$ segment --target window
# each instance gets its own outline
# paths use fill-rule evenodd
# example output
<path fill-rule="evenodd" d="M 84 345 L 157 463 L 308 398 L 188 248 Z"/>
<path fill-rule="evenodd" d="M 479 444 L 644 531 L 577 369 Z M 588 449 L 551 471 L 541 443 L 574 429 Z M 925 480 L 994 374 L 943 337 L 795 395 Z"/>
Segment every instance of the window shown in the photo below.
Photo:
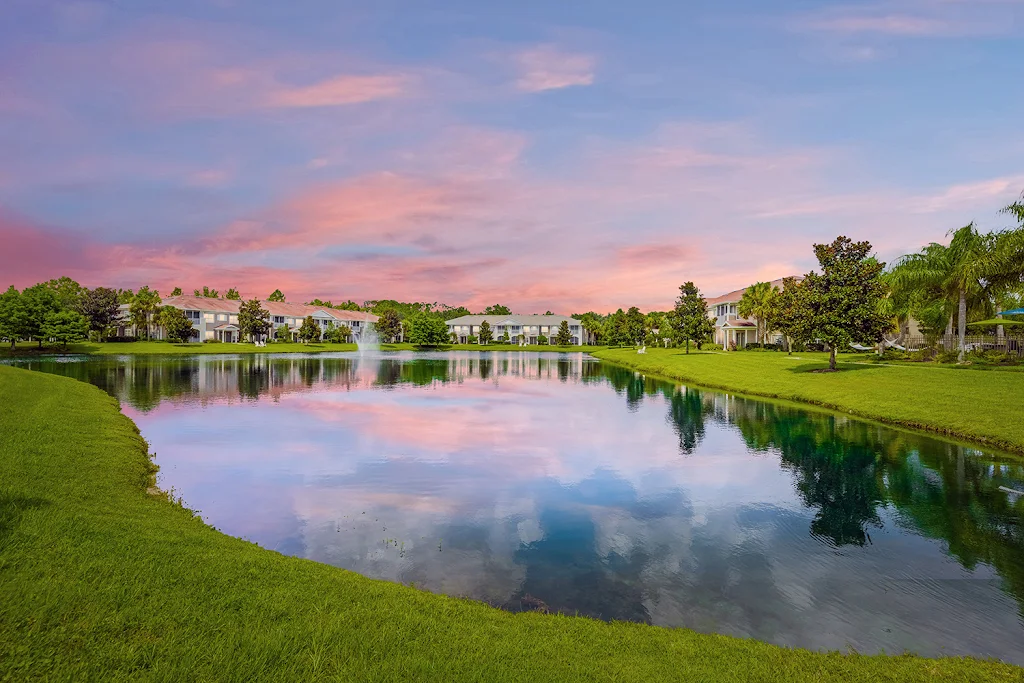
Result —
<path fill-rule="evenodd" d="M 200 321 L 201 317 L 200 311 L 196 310 L 186 310 L 185 313 L 188 318 L 194 321 Z"/>
<path fill-rule="evenodd" d="M 273 316 L 273 323 L 276 325 L 284 324 L 285 319 L 284 316 Z"/>
<path fill-rule="evenodd" d="M 217 314 L 216 320 L 219 322 L 223 322 L 227 321 L 228 317 L 227 314 Z"/>

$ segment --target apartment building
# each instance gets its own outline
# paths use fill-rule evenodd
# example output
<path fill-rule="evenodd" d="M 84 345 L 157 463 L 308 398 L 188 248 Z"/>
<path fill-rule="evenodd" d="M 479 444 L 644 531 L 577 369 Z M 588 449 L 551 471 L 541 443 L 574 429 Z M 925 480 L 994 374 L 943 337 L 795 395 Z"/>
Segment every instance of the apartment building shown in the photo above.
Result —
<path fill-rule="evenodd" d="M 182 295 L 163 299 L 162 305 L 182 309 L 193 324 L 193 341 L 215 340 L 225 342 L 240 342 L 240 331 L 238 325 L 238 314 L 242 301 Z M 361 337 L 377 320 L 377 316 L 367 312 L 351 311 L 294 303 L 262 301 L 261 306 L 269 312 L 268 320 L 274 331 L 282 325 L 288 325 L 294 338 L 307 315 L 311 316 L 324 333 L 332 327 L 347 326 L 351 330 L 353 338 L 358 341 Z M 157 330 L 157 337 L 161 338 L 163 331 Z"/>
<path fill-rule="evenodd" d="M 489 324 L 495 341 L 500 340 L 507 333 L 510 340 L 515 343 L 522 335 L 529 344 L 536 344 L 539 336 L 547 337 L 551 344 L 563 321 L 567 321 L 572 338 L 572 345 L 580 345 L 593 343 L 592 334 L 582 327 L 580 321 L 570 317 L 559 315 L 468 315 L 447 321 L 448 335 L 456 335 L 460 343 L 467 343 L 470 336 L 479 337 L 481 323 L 485 321 Z"/>
<path fill-rule="evenodd" d="M 738 304 L 747 288 L 742 288 L 717 297 L 706 299 L 710 315 L 715 321 L 714 342 L 726 349 L 733 348 L 743 348 L 748 344 L 757 342 L 757 324 L 755 320 L 741 317 L 738 312 Z M 781 335 L 769 331 L 766 341 L 771 344 L 781 341 Z M 771 286 L 781 290 L 783 286 L 783 278 L 771 281 Z M 802 276 L 794 276 L 797 281 L 802 280 Z"/>

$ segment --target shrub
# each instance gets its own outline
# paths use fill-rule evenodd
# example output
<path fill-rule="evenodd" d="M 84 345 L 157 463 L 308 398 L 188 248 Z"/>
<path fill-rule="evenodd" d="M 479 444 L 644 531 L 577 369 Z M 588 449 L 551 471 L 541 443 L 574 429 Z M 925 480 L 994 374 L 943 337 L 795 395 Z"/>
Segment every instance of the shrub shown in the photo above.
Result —
<path fill-rule="evenodd" d="M 123 343 L 134 342 L 138 340 L 138 337 L 123 335 L 125 336 L 111 336 L 106 338 L 107 342 L 119 343 Z"/>
<path fill-rule="evenodd" d="M 470 344 L 476 344 L 478 341 L 478 337 L 474 335 L 471 334 L 467 336 L 467 343 Z"/>
<path fill-rule="evenodd" d="M 958 350 L 954 349 L 942 350 L 935 356 L 935 360 L 940 363 L 946 364 L 951 363 L 958 363 L 959 354 Z"/>
<path fill-rule="evenodd" d="M 547 345 L 548 343 L 548 339 L 545 335 L 540 335 L 537 337 L 537 341 L 538 345 Z"/>
<path fill-rule="evenodd" d="M 212 339 L 206 339 L 202 342 L 205 344 L 216 344 L 221 343 L 221 340 L 214 338 L 210 338 Z"/>

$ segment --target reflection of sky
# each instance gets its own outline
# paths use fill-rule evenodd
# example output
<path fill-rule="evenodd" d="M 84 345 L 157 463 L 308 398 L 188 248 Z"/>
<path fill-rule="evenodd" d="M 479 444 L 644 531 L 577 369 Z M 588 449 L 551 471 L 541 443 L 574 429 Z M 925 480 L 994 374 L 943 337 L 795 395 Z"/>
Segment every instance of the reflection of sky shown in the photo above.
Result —
<path fill-rule="evenodd" d="M 820 649 L 984 655 L 1023 663 L 1024 628 L 1014 599 L 1002 590 L 1000 577 L 984 563 L 967 570 L 948 555 L 943 542 L 926 538 L 889 506 L 878 509 L 881 527 L 869 527 L 870 544 L 834 546 L 809 533 L 817 511 L 804 506 L 792 469 L 782 469 L 778 450 L 749 450 L 735 424 L 704 415 L 703 434 L 690 454 L 680 450 L 680 438 L 667 418 L 671 401 L 662 393 L 645 394 L 633 407 L 602 378 L 587 381 L 583 358 L 574 357 L 560 368 L 526 353 L 492 365 L 483 380 L 476 354 L 454 354 L 438 378 L 379 386 L 382 365 L 369 358 L 315 382 L 280 383 L 257 400 L 239 401 L 230 363 L 206 367 L 191 392 L 143 411 L 125 407 L 153 447 L 163 488 L 172 488 L 217 528 L 273 549 L 344 567 L 364 574 L 517 609 L 542 603 L 551 609 L 753 637 L 783 644 Z M 720 412 L 732 405 L 725 396 L 703 391 L 697 405 Z"/>

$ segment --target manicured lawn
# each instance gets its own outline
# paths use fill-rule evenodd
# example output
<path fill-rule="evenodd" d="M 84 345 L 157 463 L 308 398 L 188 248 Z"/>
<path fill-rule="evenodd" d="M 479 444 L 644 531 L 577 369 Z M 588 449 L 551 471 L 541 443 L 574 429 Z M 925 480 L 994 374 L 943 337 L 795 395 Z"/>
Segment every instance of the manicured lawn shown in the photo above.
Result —
<path fill-rule="evenodd" d="M 20 343 L 13 352 L 8 345 L 0 345 L 0 357 L 45 355 L 67 353 L 101 355 L 217 354 L 266 353 L 309 353 L 357 351 L 357 344 L 310 343 L 270 343 L 263 348 L 247 343 L 181 344 L 153 341 L 118 343 L 85 343 L 69 345 L 66 349 L 60 346 L 44 346 L 40 349 L 36 343 Z M 604 347 L 593 347 L 538 345 L 523 347 L 515 345 L 445 345 L 437 350 L 509 351 L 574 352 L 588 351 Z M 411 344 L 382 344 L 382 350 L 418 350 Z"/>
<path fill-rule="evenodd" d="M 1024 453 L 1024 375 L 1014 369 L 979 370 L 929 364 L 888 365 L 872 363 L 859 356 L 840 356 L 840 372 L 819 374 L 810 371 L 827 367 L 827 354 L 799 353 L 792 356 L 777 352 L 689 353 L 676 349 L 649 349 L 644 356 L 632 349 L 607 349 L 594 353 L 600 358 L 642 371 L 712 388 L 812 403 L 888 423 L 923 429 L 983 442 Z"/>
<path fill-rule="evenodd" d="M 780 648 L 753 641 L 622 623 L 610 624 L 574 617 L 507 613 L 478 604 L 366 578 L 333 567 L 284 556 L 220 534 L 165 498 L 147 493 L 152 474 L 145 443 L 113 399 L 92 386 L 65 378 L 0 366 L 0 680 L 307 681 L 311 680 L 548 681 L 1021 681 L 1024 671 L 1007 665 L 966 659 L 937 660 L 820 654 Z"/>

